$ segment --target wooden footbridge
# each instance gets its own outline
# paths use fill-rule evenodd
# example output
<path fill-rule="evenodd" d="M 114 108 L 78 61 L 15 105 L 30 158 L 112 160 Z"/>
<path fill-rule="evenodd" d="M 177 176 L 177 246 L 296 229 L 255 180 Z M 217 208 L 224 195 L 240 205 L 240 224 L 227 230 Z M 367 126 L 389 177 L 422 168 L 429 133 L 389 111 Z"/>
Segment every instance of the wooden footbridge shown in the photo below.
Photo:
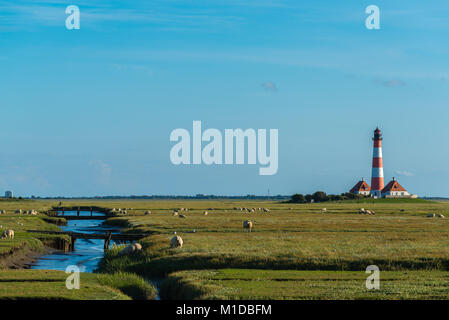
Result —
<path fill-rule="evenodd" d="M 87 206 L 81 207 L 53 207 L 53 210 L 61 212 L 57 217 L 63 217 L 67 220 L 105 220 L 115 215 L 110 212 L 109 209 L 100 207 L 91 206 Z M 66 211 L 77 212 L 77 215 L 65 215 Z M 81 212 L 90 212 L 90 215 L 80 215 Z M 103 215 L 95 215 L 94 212 L 103 213 Z"/>
<path fill-rule="evenodd" d="M 49 234 L 62 235 L 66 235 L 70 236 L 71 240 L 71 250 L 74 250 L 75 243 L 77 239 L 104 239 L 104 249 L 108 250 L 110 245 L 110 241 L 113 240 L 123 242 L 137 241 L 152 234 L 150 233 L 128 234 L 114 234 L 108 230 L 106 233 L 83 233 L 67 231 L 68 232 L 60 231 L 53 231 L 31 230 L 26 231 L 32 233 Z"/>

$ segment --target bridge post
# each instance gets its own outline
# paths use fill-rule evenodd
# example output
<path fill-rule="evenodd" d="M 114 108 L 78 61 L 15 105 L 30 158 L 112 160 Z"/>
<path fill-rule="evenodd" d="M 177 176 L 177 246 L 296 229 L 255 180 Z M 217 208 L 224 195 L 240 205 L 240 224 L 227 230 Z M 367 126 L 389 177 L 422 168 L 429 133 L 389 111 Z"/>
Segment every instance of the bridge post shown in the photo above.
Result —
<path fill-rule="evenodd" d="M 62 208 L 62 216 L 64 216 L 64 208 Z"/>
<path fill-rule="evenodd" d="M 80 214 L 80 208 L 78 206 L 77 212 L 77 216 L 81 215 Z"/>
<path fill-rule="evenodd" d="M 76 238 L 74 236 L 70 236 L 71 240 L 71 251 L 74 251 L 75 250 L 75 246 Z"/>
<path fill-rule="evenodd" d="M 104 247 L 105 252 L 107 250 L 109 250 L 110 243 L 112 236 L 111 232 L 109 231 L 108 230 L 107 237 L 106 239 L 105 237 Z"/>
<path fill-rule="evenodd" d="M 91 206 L 90 211 L 90 215 L 93 216 L 93 210 Z"/>

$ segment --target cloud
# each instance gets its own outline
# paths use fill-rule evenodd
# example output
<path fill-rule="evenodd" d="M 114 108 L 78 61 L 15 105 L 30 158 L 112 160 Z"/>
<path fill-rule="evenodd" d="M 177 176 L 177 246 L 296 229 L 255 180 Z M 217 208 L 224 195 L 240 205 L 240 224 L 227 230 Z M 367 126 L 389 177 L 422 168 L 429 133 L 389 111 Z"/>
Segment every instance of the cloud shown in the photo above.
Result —
<path fill-rule="evenodd" d="M 127 22 L 131 24 L 149 25 L 163 27 L 177 27 L 181 29 L 201 28 L 207 26 L 210 28 L 233 28 L 242 23 L 244 19 L 240 17 L 231 15 L 221 16 L 212 10 L 204 9 L 199 11 L 197 8 L 174 8 L 169 12 L 162 7 L 154 6 L 148 9 L 148 5 L 139 7 L 138 5 L 130 8 L 123 8 L 119 6 L 106 5 L 103 3 L 94 1 L 90 2 L 79 1 L 76 5 L 80 8 L 81 26 L 96 27 L 100 27 L 106 23 L 111 23 L 118 27 L 118 23 Z M 65 27 L 65 21 L 68 16 L 64 11 L 68 4 L 60 1 L 41 1 L 37 2 L 29 1 L 21 1 L 17 3 L 7 1 L 0 4 L 0 31 L 7 31 L 21 29 L 34 29 L 40 27 Z M 111 28 L 112 24 L 108 24 L 106 28 Z"/>
<path fill-rule="evenodd" d="M 398 79 L 394 79 L 392 80 L 375 80 L 375 84 L 376 83 L 385 87 L 390 87 L 390 88 L 394 87 L 398 87 L 405 86 L 406 85 L 404 81 Z"/>
<path fill-rule="evenodd" d="M 100 183 L 105 184 L 109 183 L 111 177 L 112 171 L 112 167 L 108 164 L 100 160 L 92 160 L 87 164 L 93 168 L 95 172 L 97 177 L 97 181 Z"/>
<path fill-rule="evenodd" d="M 400 170 L 394 172 L 397 174 L 397 175 L 409 177 L 414 176 L 414 173 L 413 173 L 406 171 L 398 171 Z"/>
<path fill-rule="evenodd" d="M 277 87 L 275 83 L 271 82 L 266 82 L 262 84 L 262 86 L 266 91 L 270 91 L 277 92 Z"/>

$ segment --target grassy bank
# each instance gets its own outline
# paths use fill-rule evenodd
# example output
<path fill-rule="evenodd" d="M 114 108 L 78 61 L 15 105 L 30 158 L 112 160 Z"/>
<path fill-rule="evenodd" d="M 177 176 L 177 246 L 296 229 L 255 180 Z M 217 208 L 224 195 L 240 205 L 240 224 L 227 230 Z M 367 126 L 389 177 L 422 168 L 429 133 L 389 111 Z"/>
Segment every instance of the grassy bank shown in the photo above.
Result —
<path fill-rule="evenodd" d="M 65 299 L 76 300 L 128 300 L 131 298 L 115 288 L 113 280 L 111 285 L 109 285 L 111 281 L 107 280 L 105 276 L 100 276 L 95 274 L 83 273 L 80 274 L 80 290 L 70 290 L 66 288 L 66 280 L 69 275 L 61 271 L 37 270 L 0 270 L 0 299 L 38 299 L 61 300 Z"/>
<path fill-rule="evenodd" d="M 171 274 L 162 284 L 161 299 L 205 299 L 282 300 L 286 299 L 305 300 L 331 299 L 335 300 L 358 299 L 379 299 L 383 300 L 410 299 L 449 299 L 449 280 L 446 272 L 440 271 L 404 271 L 400 272 L 388 271 L 380 272 L 380 290 L 367 290 L 365 284 L 367 276 L 363 271 L 357 272 L 320 271 L 266 270 L 234 269 L 223 269 L 219 270 L 184 271 Z"/>

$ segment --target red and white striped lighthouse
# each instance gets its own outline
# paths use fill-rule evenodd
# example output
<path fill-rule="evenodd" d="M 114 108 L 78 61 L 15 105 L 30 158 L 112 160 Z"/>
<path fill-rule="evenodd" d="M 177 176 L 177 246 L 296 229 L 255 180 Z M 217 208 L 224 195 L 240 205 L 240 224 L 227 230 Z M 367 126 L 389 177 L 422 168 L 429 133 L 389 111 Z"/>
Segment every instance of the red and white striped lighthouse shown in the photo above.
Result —
<path fill-rule="evenodd" d="M 373 142 L 374 140 L 373 153 L 372 172 L 371 187 L 371 195 L 377 197 L 381 197 L 381 192 L 384 187 L 383 163 L 382 158 L 382 135 L 380 130 L 378 128 L 374 131 L 374 135 Z"/>

